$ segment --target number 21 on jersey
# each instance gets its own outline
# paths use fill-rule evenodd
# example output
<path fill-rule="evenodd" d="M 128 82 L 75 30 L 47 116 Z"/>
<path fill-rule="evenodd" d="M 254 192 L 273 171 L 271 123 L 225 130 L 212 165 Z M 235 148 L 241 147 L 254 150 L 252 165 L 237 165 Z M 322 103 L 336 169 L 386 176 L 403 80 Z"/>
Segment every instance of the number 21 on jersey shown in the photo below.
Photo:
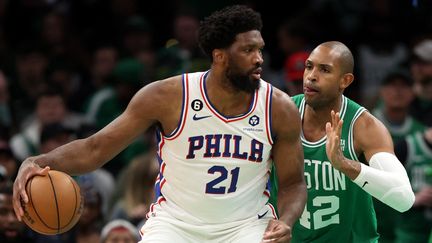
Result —
<path fill-rule="evenodd" d="M 206 184 L 206 193 L 213 194 L 222 194 L 235 192 L 237 188 L 237 183 L 240 169 L 241 168 L 237 167 L 233 169 L 229 172 L 224 166 L 212 166 L 208 171 L 209 174 L 218 174 L 218 175 L 215 179 L 211 181 Z M 228 189 L 224 186 L 220 185 L 226 180 L 230 180 Z"/>

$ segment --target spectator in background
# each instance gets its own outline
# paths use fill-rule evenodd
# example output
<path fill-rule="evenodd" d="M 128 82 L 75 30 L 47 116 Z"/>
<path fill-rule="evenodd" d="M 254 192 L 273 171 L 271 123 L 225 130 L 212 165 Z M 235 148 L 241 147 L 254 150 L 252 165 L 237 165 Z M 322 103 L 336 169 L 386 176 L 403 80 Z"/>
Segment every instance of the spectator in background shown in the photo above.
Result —
<path fill-rule="evenodd" d="M 174 18 L 173 23 L 173 37 L 166 42 L 165 46 L 158 53 L 158 59 L 157 78 L 160 79 L 165 78 L 169 76 L 176 75 L 186 72 L 192 72 L 200 70 L 205 70 L 210 68 L 210 64 L 208 58 L 203 54 L 199 48 L 197 35 L 199 26 L 199 20 L 195 13 L 189 9 L 187 10 L 180 10 Z"/>
<path fill-rule="evenodd" d="M 153 50 L 153 41 L 152 28 L 150 24 L 144 17 L 137 15 L 132 16 L 128 17 L 124 25 L 123 30 L 122 41 L 121 39 L 122 52 L 121 54 L 122 58 L 136 58 L 139 53 L 144 50 Z"/>
<path fill-rule="evenodd" d="M 95 125 L 99 128 L 104 126 L 116 118 L 123 110 L 127 105 L 135 92 L 145 84 L 144 76 L 145 72 L 145 66 L 136 59 L 130 58 L 123 59 L 118 62 L 113 71 L 114 93 L 107 95 L 106 99 L 101 103 L 96 111 L 92 110 L 87 110 L 86 112 L 87 116 L 93 117 Z"/>
<path fill-rule="evenodd" d="M 265 79 L 271 80 L 272 84 L 281 89 L 282 89 L 290 94 L 290 89 L 295 89 L 288 86 L 294 86 L 287 83 L 292 79 L 287 77 L 287 67 L 288 59 L 295 53 L 309 52 L 312 48 L 310 41 L 313 39 L 311 32 L 315 32 L 310 27 L 315 25 L 312 25 L 310 19 L 303 13 L 300 14 L 292 18 L 286 19 L 277 29 L 277 38 L 279 51 L 271 56 L 270 61 L 266 61 L 263 65 L 269 65 L 269 68 L 265 68 L 265 75 L 268 76 L 268 69 L 274 68 L 273 76 Z M 274 65 L 279 61 L 280 65 Z"/>
<path fill-rule="evenodd" d="M 311 36 L 308 24 L 309 22 L 307 18 L 304 18 L 301 14 L 299 16 L 285 20 L 283 24 L 279 26 L 277 34 L 279 47 L 287 56 L 295 52 L 309 50 L 311 49 L 310 42 Z"/>
<path fill-rule="evenodd" d="M 0 138 L 0 166 L 3 168 L 4 172 L 3 176 L 3 180 L 13 181 L 15 178 L 17 171 L 18 167 L 17 162 L 13 153 L 6 139 Z"/>
<path fill-rule="evenodd" d="M 416 97 L 413 102 L 410 108 L 411 114 L 421 122 L 428 126 L 432 126 L 432 58 L 432 39 L 425 39 L 414 46 L 412 55 L 411 66 L 411 70 L 414 81 L 414 90 Z"/>
<path fill-rule="evenodd" d="M 72 23 L 70 23 L 67 13 L 62 13 L 58 10 L 52 9 L 41 17 L 39 28 L 36 30 L 38 35 L 38 40 L 46 51 L 48 56 L 51 60 L 60 59 L 65 59 L 77 66 L 84 63 L 86 54 L 79 39 L 82 38 L 80 34 L 75 33 Z"/>
<path fill-rule="evenodd" d="M 47 153 L 62 145 L 63 145 L 75 139 L 74 132 L 73 130 L 66 127 L 61 124 L 56 122 L 57 123 L 53 123 L 45 125 L 42 128 L 40 139 L 40 146 L 39 151 L 42 153 Z"/>
<path fill-rule="evenodd" d="M 81 96 L 82 89 L 84 89 L 83 83 L 81 75 L 77 72 L 76 68 L 67 60 L 60 58 L 55 59 L 51 59 L 50 63 L 47 69 L 47 75 L 46 79 L 49 87 L 58 87 L 59 91 L 62 95 L 64 97 L 65 103 L 68 109 L 75 112 L 80 112 L 84 102 L 85 98 Z"/>
<path fill-rule="evenodd" d="M 394 1 L 386 0 L 376 1 L 372 0 L 362 1 L 367 3 L 367 7 L 363 4 L 364 12 L 358 29 L 362 35 L 357 37 L 361 40 L 357 47 L 357 61 L 360 90 L 360 97 L 362 105 L 368 108 L 375 107 L 379 94 L 380 82 L 389 72 L 395 69 L 405 61 L 409 54 L 407 46 L 403 43 L 402 38 L 393 38 L 404 25 L 401 21 L 402 19 L 398 13 Z"/>
<path fill-rule="evenodd" d="M 85 174 L 76 178 L 80 187 L 84 202 L 84 206 L 82 214 L 76 226 L 75 225 L 73 231 L 76 243 L 89 243 L 100 242 L 100 232 L 105 221 L 103 213 L 102 214 L 103 201 L 102 197 L 97 187 L 95 182 L 97 179 L 94 174 Z"/>
<path fill-rule="evenodd" d="M 120 243 L 118 242 L 127 243 L 134 243 L 138 241 L 139 241 L 140 237 L 138 233 L 138 229 L 133 225 L 129 222 L 125 220 L 118 219 L 116 220 L 111 221 L 107 224 L 106 224 L 102 230 L 101 235 L 101 243 Z"/>
<path fill-rule="evenodd" d="M 395 144 L 406 138 L 406 136 L 411 135 L 417 132 L 421 132 L 425 129 L 424 125 L 419 122 L 409 114 L 409 108 L 411 103 L 414 98 L 413 85 L 413 81 L 409 75 L 401 71 L 395 71 L 388 74 L 381 83 L 380 92 L 379 90 L 381 104 L 371 112 L 387 127 L 392 137 L 393 143 Z M 378 231 L 380 234 L 380 243 L 393 243 L 396 238 L 395 231 L 396 226 L 401 214 L 373 197 L 378 225 Z"/>
<path fill-rule="evenodd" d="M 303 75 L 305 67 L 305 62 L 309 56 L 310 53 L 305 51 L 299 51 L 292 54 L 286 59 L 284 67 L 285 75 L 285 81 L 287 92 L 290 96 L 292 96 L 303 93 Z"/>
<path fill-rule="evenodd" d="M 153 45 L 153 29 L 150 23 L 143 17 L 139 15 L 133 15 L 127 18 L 122 29 L 120 50 L 121 58 L 125 59 L 130 58 L 136 59 L 144 65 L 145 69 L 142 78 L 146 80 L 152 80 L 155 78 L 156 58 L 156 53 L 155 49 Z"/>
<path fill-rule="evenodd" d="M 387 128 L 391 134 L 392 138 L 395 143 L 405 138 L 406 135 L 412 134 L 418 131 L 423 131 L 425 128 L 423 124 L 409 114 L 410 105 L 414 98 L 413 81 L 409 75 L 401 71 L 397 71 L 387 74 L 381 83 L 381 87 L 379 93 L 382 104 L 378 105 L 372 112 Z"/>
<path fill-rule="evenodd" d="M 26 236 L 25 231 L 25 225 L 21 222 L 19 222 L 15 215 L 12 204 L 12 186 L 11 188 L 12 183 L 7 183 L 0 186 L 0 243 L 27 243 L 34 242 Z"/>
<path fill-rule="evenodd" d="M 10 104 L 10 97 L 9 86 L 8 81 L 3 71 L 1 69 L 0 71 L 0 125 L 3 125 L 8 127 L 12 127 L 12 114 Z"/>
<path fill-rule="evenodd" d="M 10 84 L 12 110 L 16 113 L 17 122 L 19 123 L 23 120 L 31 113 L 33 109 L 39 94 L 47 88 L 47 84 L 45 79 L 45 75 L 49 61 L 49 60 L 45 52 L 34 43 L 24 43 L 19 46 L 16 55 L 15 67 L 16 71 L 11 77 Z"/>
<path fill-rule="evenodd" d="M 394 243 L 414 243 L 427 242 L 432 228 L 432 128 L 430 127 L 423 132 L 417 132 L 408 136 L 403 140 L 395 145 L 395 150 L 396 154 L 405 167 L 409 176 L 415 196 L 415 201 L 413 207 L 408 211 L 402 214 L 396 224 L 395 230 L 396 238 Z"/>
<path fill-rule="evenodd" d="M 136 226 L 144 220 L 152 202 L 154 201 L 154 186 L 158 172 L 158 163 L 155 154 L 152 150 L 151 152 L 135 157 L 129 165 L 124 169 L 119 178 L 118 186 L 116 190 L 119 195 L 115 202 L 110 219 L 124 219 L 130 221 Z"/>
<path fill-rule="evenodd" d="M 68 111 L 63 97 L 60 92 L 54 89 L 48 89 L 39 95 L 36 102 L 36 108 L 34 114 L 29 116 L 26 121 L 23 122 L 20 133 L 14 135 L 11 139 L 11 146 L 14 153 L 17 157 L 17 159 L 22 160 L 27 157 L 35 154 L 39 152 L 38 150 L 40 145 L 40 136 L 42 127 L 48 124 L 59 122 L 70 128 L 75 129 L 85 122 L 85 119 L 79 114 Z"/>
<path fill-rule="evenodd" d="M 108 45 L 105 45 L 98 47 L 94 50 L 93 55 L 92 62 L 90 70 L 90 83 L 89 85 L 93 91 L 91 93 L 88 97 L 83 108 L 86 112 L 85 116 L 88 122 L 96 124 L 97 117 L 96 117 L 101 105 L 108 99 L 112 97 L 115 93 L 115 92 L 110 81 L 110 77 L 113 71 L 116 66 L 118 59 L 118 50 L 114 46 Z"/>

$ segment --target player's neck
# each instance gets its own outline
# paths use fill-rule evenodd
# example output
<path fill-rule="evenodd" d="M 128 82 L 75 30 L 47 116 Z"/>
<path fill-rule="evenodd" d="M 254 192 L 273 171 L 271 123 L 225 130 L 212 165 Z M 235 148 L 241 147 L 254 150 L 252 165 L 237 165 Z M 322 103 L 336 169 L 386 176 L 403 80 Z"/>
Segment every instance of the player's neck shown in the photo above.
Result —
<path fill-rule="evenodd" d="M 215 108 L 221 113 L 226 116 L 234 116 L 244 114 L 249 108 L 250 103 L 253 97 L 253 93 L 248 93 L 243 91 L 239 91 L 227 83 L 220 80 L 223 78 L 220 74 L 219 76 L 211 71 L 205 81 L 206 87 L 206 91 L 208 98 Z"/>
<path fill-rule="evenodd" d="M 342 102 L 342 98 L 339 98 L 333 101 L 332 101 L 327 104 L 321 106 L 315 107 L 314 107 L 307 105 L 306 106 L 304 118 L 304 123 L 310 124 L 321 128 L 325 128 L 325 123 L 331 121 L 331 111 L 334 110 L 335 112 L 339 112 L 341 108 Z"/>

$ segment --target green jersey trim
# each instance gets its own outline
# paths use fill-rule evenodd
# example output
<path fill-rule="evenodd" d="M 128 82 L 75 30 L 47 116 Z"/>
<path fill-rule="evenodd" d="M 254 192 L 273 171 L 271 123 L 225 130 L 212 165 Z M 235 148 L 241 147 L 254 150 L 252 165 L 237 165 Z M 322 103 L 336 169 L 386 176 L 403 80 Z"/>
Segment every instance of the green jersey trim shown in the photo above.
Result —
<path fill-rule="evenodd" d="M 348 136 L 348 149 L 350 156 L 354 159 L 352 160 L 360 161 L 358 158 L 358 157 L 355 152 L 354 145 L 354 139 L 353 128 L 356 121 L 360 116 L 362 113 L 366 111 L 367 110 L 363 107 L 360 107 L 356 112 L 351 122 L 349 131 Z"/>
<path fill-rule="evenodd" d="M 302 129 L 301 135 L 301 139 L 303 146 L 311 148 L 315 148 L 320 146 L 324 144 L 325 143 L 327 139 L 326 135 L 314 142 L 310 141 L 307 140 L 304 136 L 303 130 Z M 340 116 L 342 120 L 344 119 L 348 105 L 348 101 L 346 97 L 344 96 L 342 96 L 342 102 L 340 111 Z M 300 108 L 299 110 L 301 118 L 303 121 L 305 109 L 305 100 L 303 96 L 300 104 Z"/>

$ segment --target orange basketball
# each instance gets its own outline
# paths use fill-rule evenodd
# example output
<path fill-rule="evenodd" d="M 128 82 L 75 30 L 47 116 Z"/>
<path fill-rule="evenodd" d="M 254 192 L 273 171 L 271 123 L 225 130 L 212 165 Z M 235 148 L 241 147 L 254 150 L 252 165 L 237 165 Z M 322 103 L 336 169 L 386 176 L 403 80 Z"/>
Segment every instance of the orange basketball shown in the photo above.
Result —
<path fill-rule="evenodd" d="M 83 200 L 81 196 L 79 187 L 75 180 L 65 173 L 58 171 L 50 170 L 47 176 L 36 176 L 30 179 L 26 186 L 26 191 L 30 201 L 24 205 L 24 215 L 23 220 L 30 228 L 39 233 L 49 235 L 53 235 L 63 233 L 71 229 L 77 222 L 81 215 L 83 207 Z"/>

